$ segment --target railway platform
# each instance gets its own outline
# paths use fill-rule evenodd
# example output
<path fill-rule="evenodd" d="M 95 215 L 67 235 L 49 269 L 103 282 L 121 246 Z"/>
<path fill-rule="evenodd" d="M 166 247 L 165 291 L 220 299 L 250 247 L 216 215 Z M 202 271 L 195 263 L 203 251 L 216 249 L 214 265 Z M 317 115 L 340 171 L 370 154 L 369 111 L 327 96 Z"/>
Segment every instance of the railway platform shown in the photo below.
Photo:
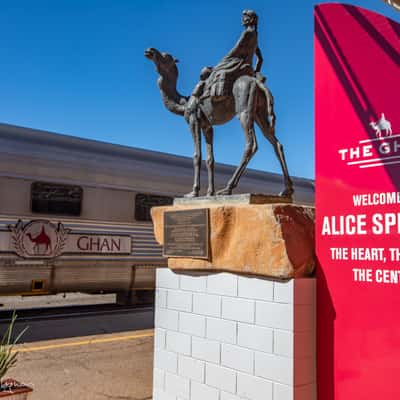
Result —
<path fill-rule="evenodd" d="M 153 340 L 153 329 L 142 330 L 119 333 L 35 342 L 16 346 L 19 353 L 19 361 L 12 372 L 14 378 L 31 386 L 34 390 L 29 400 L 68 400 L 72 399 L 87 400 L 150 400 L 152 396 Z"/>

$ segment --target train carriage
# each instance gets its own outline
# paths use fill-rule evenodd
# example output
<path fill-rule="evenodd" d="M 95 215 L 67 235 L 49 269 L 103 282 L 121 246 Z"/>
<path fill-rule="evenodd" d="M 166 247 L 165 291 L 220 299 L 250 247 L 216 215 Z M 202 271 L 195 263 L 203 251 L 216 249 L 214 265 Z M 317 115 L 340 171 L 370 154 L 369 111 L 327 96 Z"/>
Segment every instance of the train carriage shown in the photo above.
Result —
<path fill-rule="evenodd" d="M 84 139 L 0 123 L 0 295 L 21 294 L 46 294 L 62 292 L 117 293 L 119 301 L 125 301 L 154 288 L 154 274 L 156 266 L 167 266 L 161 249 L 154 239 L 149 209 L 155 205 L 171 204 L 174 197 L 184 195 L 192 185 L 192 162 L 190 158 Z M 259 192 L 266 188 L 273 193 L 278 193 L 282 185 L 281 175 L 252 170 L 248 170 L 241 181 L 240 193 Z M 294 177 L 297 203 L 313 204 L 314 188 L 313 181 Z M 231 165 L 216 164 L 216 184 L 221 187 L 227 182 L 234 169 Z M 202 171 L 202 178 L 206 182 L 206 171 Z"/>

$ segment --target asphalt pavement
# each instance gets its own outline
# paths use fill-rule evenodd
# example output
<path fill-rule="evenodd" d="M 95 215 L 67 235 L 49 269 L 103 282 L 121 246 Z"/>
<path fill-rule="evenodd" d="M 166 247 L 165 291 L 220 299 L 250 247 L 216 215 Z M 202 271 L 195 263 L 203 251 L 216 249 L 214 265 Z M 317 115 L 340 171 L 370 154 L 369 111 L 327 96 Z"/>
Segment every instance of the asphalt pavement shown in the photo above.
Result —
<path fill-rule="evenodd" d="M 141 329 L 151 329 L 154 325 L 154 310 L 152 305 L 148 306 L 123 306 L 115 304 L 106 304 L 100 305 L 86 305 L 62 307 L 40 308 L 34 308 L 17 311 L 18 318 L 15 327 L 16 334 L 28 326 L 28 329 L 21 339 L 21 342 L 31 342 L 83 336 L 123 332 Z M 4 333 L 8 325 L 12 315 L 11 310 L 0 311 L 0 337 Z"/>

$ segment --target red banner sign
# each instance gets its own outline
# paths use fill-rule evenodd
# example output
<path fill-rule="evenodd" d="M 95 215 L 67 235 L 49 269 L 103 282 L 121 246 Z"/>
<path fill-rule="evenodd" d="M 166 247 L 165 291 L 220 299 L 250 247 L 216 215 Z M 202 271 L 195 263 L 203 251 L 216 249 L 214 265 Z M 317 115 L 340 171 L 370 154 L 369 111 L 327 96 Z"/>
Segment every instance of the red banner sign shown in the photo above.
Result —
<path fill-rule="evenodd" d="M 316 206 L 317 254 L 320 265 L 318 272 L 318 398 L 324 400 L 368 400 L 400 398 L 400 114 L 400 25 L 389 19 L 361 8 L 340 4 L 327 4 L 315 7 L 316 174 Z"/>

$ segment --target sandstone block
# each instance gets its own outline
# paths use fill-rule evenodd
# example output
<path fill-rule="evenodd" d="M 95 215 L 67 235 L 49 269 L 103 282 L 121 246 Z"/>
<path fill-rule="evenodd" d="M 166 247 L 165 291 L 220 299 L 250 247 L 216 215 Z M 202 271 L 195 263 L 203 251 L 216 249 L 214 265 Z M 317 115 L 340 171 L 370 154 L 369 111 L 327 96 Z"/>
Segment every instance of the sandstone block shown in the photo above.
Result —
<path fill-rule="evenodd" d="M 258 275 L 282 279 L 286 279 L 310 276 L 313 272 L 315 267 L 314 246 L 314 207 L 285 204 L 217 204 L 179 205 L 163 207 L 156 207 L 152 209 L 155 237 L 160 244 L 164 243 L 163 231 L 164 212 L 202 208 L 209 208 L 210 245 L 210 256 L 209 260 L 183 257 L 171 257 L 167 260 L 170 269 L 181 270 L 223 271 Z"/>

